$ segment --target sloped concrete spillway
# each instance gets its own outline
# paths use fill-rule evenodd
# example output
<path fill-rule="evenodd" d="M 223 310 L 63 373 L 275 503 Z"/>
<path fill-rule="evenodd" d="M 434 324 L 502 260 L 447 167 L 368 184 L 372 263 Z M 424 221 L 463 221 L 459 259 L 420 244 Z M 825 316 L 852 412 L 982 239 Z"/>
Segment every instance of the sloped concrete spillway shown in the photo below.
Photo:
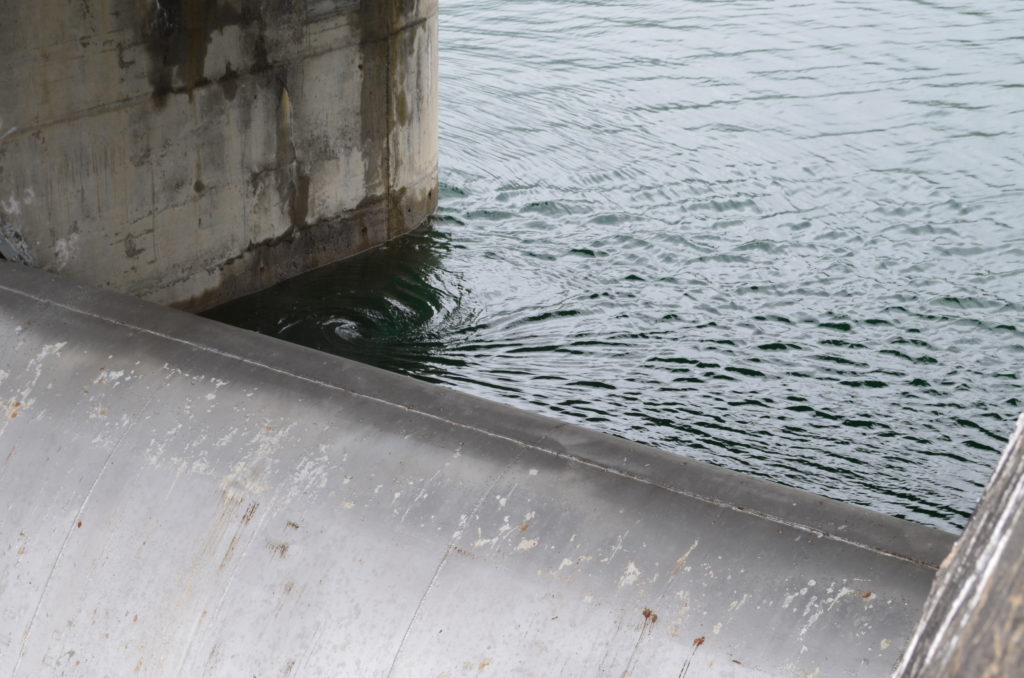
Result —
<path fill-rule="evenodd" d="M 0 264 L 0 405 L 0 674 L 18 676 L 182 675 L 337 676 L 886 676 L 899 658 L 951 535 L 737 474 L 112 293 L 79 287 L 41 272 Z"/>

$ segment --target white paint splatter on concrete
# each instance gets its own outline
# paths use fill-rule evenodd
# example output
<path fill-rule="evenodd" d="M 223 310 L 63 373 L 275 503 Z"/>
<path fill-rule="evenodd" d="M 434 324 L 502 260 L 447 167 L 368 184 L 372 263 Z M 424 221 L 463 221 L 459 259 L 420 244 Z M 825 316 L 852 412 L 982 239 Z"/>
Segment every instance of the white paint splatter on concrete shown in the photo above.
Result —
<path fill-rule="evenodd" d="M 4 140 L 16 132 L 18 128 L 16 126 L 12 126 L 5 131 L 0 132 L 0 141 Z M 5 127 L 3 118 L 0 118 L 0 131 Z"/>
<path fill-rule="evenodd" d="M 57 240 L 54 244 L 54 254 L 56 261 L 56 269 L 59 271 L 64 270 L 70 262 L 74 259 L 78 252 L 80 237 L 78 233 L 73 233 L 68 236 Z"/>
<path fill-rule="evenodd" d="M 290 502 L 300 496 L 325 488 L 328 482 L 328 465 L 329 459 L 326 454 L 316 457 L 306 457 L 300 461 L 291 476 L 286 494 L 286 501 Z"/>
<path fill-rule="evenodd" d="M 622 534 L 617 536 L 615 545 L 611 547 L 611 554 L 601 559 L 601 562 L 610 562 L 619 552 L 623 550 L 623 541 L 629 535 L 629 530 L 627 530 Z"/>
<path fill-rule="evenodd" d="M 623 574 L 620 578 L 619 583 L 619 587 L 634 585 L 639 578 L 641 573 L 634 562 L 630 561 L 625 569 Z"/>
<path fill-rule="evenodd" d="M 782 606 L 783 609 L 787 609 L 792 603 L 796 597 L 804 595 L 808 592 L 808 588 L 804 587 L 800 591 L 787 595 L 784 600 Z"/>
<path fill-rule="evenodd" d="M 281 448 L 283 440 L 294 425 L 293 423 L 283 428 L 275 429 L 269 426 L 261 427 L 250 441 L 251 449 L 247 455 L 233 466 L 232 471 L 224 477 L 220 484 L 222 490 L 228 498 L 241 500 L 262 493 L 268 489 L 267 478 L 274 453 Z"/>
<path fill-rule="evenodd" d="M 749 594 L 743 594 L 742 598 L 736 602 L 735 600 L 730 603 L 729 610 L 731 611 L 740 610 L 750 597 Z"/>

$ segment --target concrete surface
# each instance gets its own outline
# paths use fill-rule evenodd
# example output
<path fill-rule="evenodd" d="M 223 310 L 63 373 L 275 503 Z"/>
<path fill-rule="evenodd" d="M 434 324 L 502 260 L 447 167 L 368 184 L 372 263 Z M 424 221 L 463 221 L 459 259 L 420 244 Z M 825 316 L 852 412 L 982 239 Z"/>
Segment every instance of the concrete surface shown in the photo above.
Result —
<path fill-rule="evenodd" d="M 201 310 L 386 241 L 422 223 L 437 204 L 437 0 L 0 0 L 0 92 L 0 255 L 86 283 L 193 310 Z"/>
<path fill-rule="evenodd" d="M 88 289 L 26 267 L 0 263 L 0 676 L 337 676 L 430 678 L 471 676 L 620 677 L 888 676 L 907 643 L 938 564 L 950 550 L 952 535 L 672 455 L 114 293 Z"/>

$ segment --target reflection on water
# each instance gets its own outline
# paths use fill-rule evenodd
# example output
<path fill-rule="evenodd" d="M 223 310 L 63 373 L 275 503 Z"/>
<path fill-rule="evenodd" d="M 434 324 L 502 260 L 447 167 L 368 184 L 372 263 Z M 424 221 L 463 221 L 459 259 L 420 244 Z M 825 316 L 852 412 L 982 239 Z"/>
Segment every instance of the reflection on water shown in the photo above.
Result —
<path fill-rule="evenodd" d="M 814 3 L 647 0 L 445 1 L 442 5 L 442 202 L 432 227 L 381 249 L 227 306 L 212 314 L 229 322 L 909 519 L 950 529 L 963 526 L 1022 405 L 1020 364 L 1024 354 L 1024 141 L 1024 5 L 1012 0 L 949 2 L 858 0 Z"/>
<path fill-rule="evenodd" d="M 208 314 L 217 319 L 303 345 L 443 384 L 449 370 L 466 367 L 466 362 L 448 354 L 447 337 L 465 326 L 467 307 L 458 288 L 449 286 L 450 273 L 443 268 L 442 260 L 453 248 L 450 235 L 426 227 L 376 249 L 333 266 L 322 268 L 280 284 L 268 291 L 221 306 Z"/>

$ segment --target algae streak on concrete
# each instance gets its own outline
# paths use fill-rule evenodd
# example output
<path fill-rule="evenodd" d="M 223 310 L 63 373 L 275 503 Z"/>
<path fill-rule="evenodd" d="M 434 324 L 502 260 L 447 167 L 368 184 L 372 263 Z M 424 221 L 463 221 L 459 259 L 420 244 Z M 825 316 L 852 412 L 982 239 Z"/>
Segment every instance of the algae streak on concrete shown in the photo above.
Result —
<path fill-rule="evenodd" d="M 437 0 L 39 0 L 31 3 L 0 0 L 0 43 L 6 66 L 0 70 L 0 87 L 6 93 L 0 105 L 0 255 L 95 285 L 120 290 L 154 301 L 199 310 L 271 285 L 285 278 L 377 245 L 422 223 L 437 204 Z"/>

